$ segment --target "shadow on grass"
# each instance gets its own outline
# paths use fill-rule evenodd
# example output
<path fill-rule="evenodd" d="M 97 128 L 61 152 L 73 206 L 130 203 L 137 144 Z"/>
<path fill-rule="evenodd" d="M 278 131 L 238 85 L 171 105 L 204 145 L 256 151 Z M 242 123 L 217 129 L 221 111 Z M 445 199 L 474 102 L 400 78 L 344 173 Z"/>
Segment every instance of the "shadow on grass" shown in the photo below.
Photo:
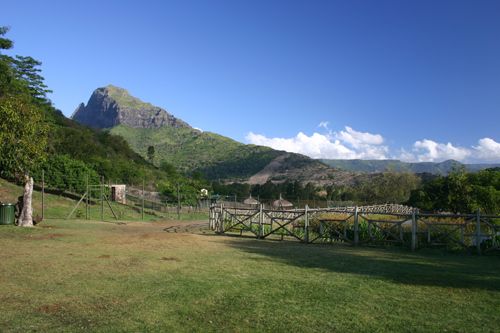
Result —
<path fill-rule="evenodd" d="M 480 289 L 496 291 L 500 291 L 500 258 L 496 256 L 479 256 L 462 254 L 448 253 L 439 250 L 423 249 L 415 253 L 411 253 L 404 249 L 392 248 L 385 249 L 381 248 L 358 247 L 356 248 L 340 244 L 326 245 L 303 244 L 295 242 L 283 242 L 242 238 L 238 239 L 231 237 L 213 235 L 213 237 L 224 237 L 224 243 L 239 250 L 268 257 L 279 262 L 306 268 L 324 269 L 333 272 L 355 274 L 410 285 L 433 286 L 453 288 Z"/>

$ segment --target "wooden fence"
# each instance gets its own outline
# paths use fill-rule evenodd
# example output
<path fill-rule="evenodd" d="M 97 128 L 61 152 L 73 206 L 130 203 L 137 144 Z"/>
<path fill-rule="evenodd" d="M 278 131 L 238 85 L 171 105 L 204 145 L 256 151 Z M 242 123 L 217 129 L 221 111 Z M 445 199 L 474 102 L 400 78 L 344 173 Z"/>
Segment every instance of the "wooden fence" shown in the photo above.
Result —
<path fill-rule="evenodd" d="M 401 209 L 391 210 L 388 205 L 357 207 L 346 207 L 310 209 L 307 205 L 302 209 L 283 210 L 268 208 L 262 205 L 250 207 L 215 204 L 210 207 L 209 216 L 209 228 L 220 234 L 232 234 L 247 235 L 261 239 L 286 239 L 297 240 L 304 243 L 342 243 L 354 245 L 371 244 L 396 244 L 408 247 L 414 251 L 420 247 L 439 246 L 472 250 L 478 253 L 496 251 L 500 251 L 500 216 L 481 215 L 479 211 L 474 214 L 430 214 L 420 213 L 415 209 L 408 209 L 400 205 Z"/>

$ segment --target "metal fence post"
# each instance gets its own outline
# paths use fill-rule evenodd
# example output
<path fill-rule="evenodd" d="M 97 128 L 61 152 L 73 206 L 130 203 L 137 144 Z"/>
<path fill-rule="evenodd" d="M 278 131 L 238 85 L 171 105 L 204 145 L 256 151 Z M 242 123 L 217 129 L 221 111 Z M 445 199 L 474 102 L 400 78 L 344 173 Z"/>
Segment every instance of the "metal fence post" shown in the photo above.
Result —
<path fill-rule="evenodd" d="M 478 209 L 476 213 L 476 246 L 478 255 L 481 255 L 481 235 L 480 214 L 480 210 Z"/>
<path fill-rule="evenodd" d="M 142 194 L 141 211 L 141 219 L 144 220 L 144 215 L 145 199 L 145 181 L 143 178 L 142 187 Z"/>
<path fill-rule="evenodd" d="M 414 210 L 412 213 L 412 218 L 411 233 L 412 231 L 411 238 L 411 250 L 414 251 L 416 250 L 417 244 L 417 239 L 416 235 L 417 229 L 417 225 L 416 214 Z"/>
<path fill-rule="evenodd" d="M 86 200 L 86 220 L 89 220 L 90 217 L 89 216 L 89 197 L 90 196 L 89 189 L 89 174 L 87 171 L 86 178 L 86 195 L 87 193 Z"/>
<path fill-rule="evenodd" d="M 354 212 L 354 244 L 356 247 L 359 243 L 359 229 L 358 208 L 356 205 Z"/>
<path fill-rule="evenodd" d="M 104 177 L 101 177 L 101 189 L 100 193 L 101 207 L 101 221 L 104 221 Z"/>
<path fill-rule="evenodd" d="M 180 200 L 180 186 L 178 182 L 177 185 L 177 220 L 180 220 L 181 201 Z"/>
<path fill-rule="evenodd" d="M 41 215 L 42 221 L 44 218 L 44 197 L 45 189 L 44 174 L 44 170 L 42 170 L 42 181 L 41 198 Z"/>

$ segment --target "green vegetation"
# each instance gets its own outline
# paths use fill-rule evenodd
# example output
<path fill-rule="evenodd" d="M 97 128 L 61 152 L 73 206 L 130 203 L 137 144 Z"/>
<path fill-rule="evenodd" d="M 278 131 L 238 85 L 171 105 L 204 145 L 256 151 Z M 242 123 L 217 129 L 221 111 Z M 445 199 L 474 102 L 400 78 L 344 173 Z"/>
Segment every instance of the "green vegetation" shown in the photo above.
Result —
<path fill-rule="evenodd" d="M 157 165 L 164 161 L 173 164 L 183 173 L 192 173 L 198 171 L 209 179 L 246 178 L 258 172 L 275 158 L 284 153 L 265 147 L 242 144 L 231 139 L 213 133 L 203 132 L 187 127 L 177 128 L 166 126 L 158 129 L 142 128 L 132 128 L 122 125 L 111 128 L 110 133 L 123 137 L 135 151 L 139 152 L 144 158 L 148 157 L 149 147 L 154 147 L 153 161 Z"/>
<path fill-rule="evenodd" d="M 177 215 L 175 204 L 170 203 L 168 210 L 163 206 L 159 211 L 158 204 L 154 210 L 150 201 L 145 203 L 144 221 L 173 220 L 204 220 L 208 219 L 208 213 L 205 211 L 200 211 L 192 210 L 187 207 L 183 207 L 180 212 L 180 216 Z M 57 194 L 45 193 L 44 202 L 45 211 L 44 214 L 46 219 L 65 219 L 73 209 L 77 203 L 77 198 L 70 198 Z M 140 200 L 136 202 L 129 200 L 127 205 L 114 202 L 109 202 L 119 221 L 137 221 L 142 220 L 141 208 L 141 204 Z M 0 202 L 11 203 L 16 203 L 18 198 L 22 193 L 22 188 L 15 184 L 0 178 Z M 89 219 L 101 219 L 101 205 L 99 201 L 100 189 L 96 188 L 93 192 L 89 213 Z M 41 216 L 42 212 L 42 197 L 40 191 L 33 191 L 33 216 Z M 85 219 L 85 203 L 81 203 L 74 213 L 71 219 Z M 117 221 L 106 203 L 105 202 L 103 214 L 104 220 L 112 222 Z"/>
<path fill-rule="evenodd" d="M 110 96 L 122 107 L 134 109 L 147 109 L 156 108 L 152 104 L 144 102 L 137 98 L 130 95 L 125 89 L 111 85 L 107 85 L 106 88 Z"/>
<path fill-rule="evenodd" d="M 342 200 L 353 201 L 364 204 L 397 203 L 406 203 L 410 196 L 411 191 L 417 189 L 420 183 L 419 177 L 412 173 L 406 173 L 384 172 L 359 180 L 354 186 L 347 188 L 343 188 L 339 190 L 333 200 Z"/>
<path fill-rule="evenodd" d="M 48 106 L 44 95 L 49 92 L 43 82 L 44 78 L 39 75 L 40 70 L 38 67 L 41 63 L 30 57 L 17 56 L 13 57 L 0 53 L 0 111 L 0 172 L 7 169 L 14 176 L 27 182 L 31 173 L 36 165 L 44 160 L 47 141 L 47 128 L 42 110 Z M 5 27 L 0 27 L 0 51 L 11 49 L 14 42 L 3 37 L 9 30 Z"/>
<path fill-rule="evenodd" d="M 454 212 L 468 213 L 480 209 L 483 213 L 496 214 L 500 214 L 500 168 L 494 168 L 485 170 L 475 173 L 468 173 L 461 169 L 456 169 L 446 177 L 438 177 L 427 182 L 419 189 L 412 192 L 408 203 L 424 210 L 431 211 L 443 210 Z"/>
<path fill-rule="evenodd" d="M 500 262 L 497 257 L 456 255 L 429 250 L 410 253 L 393 249 L 355 248 L 340 246 L 320 246 L 209 235 L 168 233 L 162 230 L 173 224 L 153 223 L 131 223 L 124 225 L 96 222 L 52 221 L 31 229 L 18 229 L 6 226 L 1 227 L 2 261 L 0 268 L 0 298 L 2 302 L 0 325 L 4 331 L 24 332 L 28 331 L 99 332 L 134 331 L 218 332 L 222 331 L 315 332 L 387 332 L 492 332 L 498 329 L 497 314 L 500 303 Z"/>
<path fill-rule="evenodd" d="M 361 160 L 357 159 L 347 160 L 341 160 L 321 159 L 322 162 L 332 167 L 343 170 L 357 172 L 366 172 L 370 173 L 381 172 L 400 172 L 423 173 L 429 173 L 439 175 L 446 175 L 451 172 L 454 168 L 459 168 L 464 167 L 471 172 L 477 171 L 494 166 L 498 166 L 498 164 L 463 164 L 454 160 L 449 160 L 441 162 L 416 162 L 414 163 L 404 162 L 397 160 Z"/>
<path fill-rule="evenodd" d="M 411 191 L 417 188 L 420 184 L 420 180 L 416 175 L 408 173 L 394 173 L 386 172 L 361 178 L 353 186 L 320 186 L 309 183 L 304 184 L 297 181 L 290 181 L 286 180 L 280 183 L 274 183 L 269 181 L 262 185 L 254 185 L 234 183 L 232 184 L 222 184 L 218 182 L 212 182 L 213 193 L 225 196 L 236 196 L 240 199 L 246 198 L 251 194 L 254 198 L 258 198 L 265 202 L 278 199 L 280 194 L 288 200 L 296 203 L 300 201 L 303 205 L 308 201 L 318 200 L 326 202 L 326 200 L 339 202 L 341 201 L 355 203 L 361 205 L 387 203 L 406 203 L 410 196 Z"/>
<path fill-rule="evenodd" d="M 44 199 L 44 205 L 45 209 L 44 214 L 46 219 L 59 219 L 66 218 L 77 204 L 77 200 L 54 194 L 46 193 Z M 111 202 L 112 207 L 119 220 L 141 220 L 142 216 L 141 214 L 140 205 L 135 206 L 131 203 L 127 205 Z M 12 203 L 16 203 L 18 198 L 22 193 L 22 188 L 5 180 L 0 179 L 0 202 Z M 40 191 L 33 191 L 33 216 L 42 216 L 42 197 Z M 101 206 L 99 201 L 94 198 L 90 207 L 90 214 L 89 218 L 96 219 L 101 219 Z M 165 212 L 161 213 L 154 211 L 151 209 L 145 209 L 145 221 L 164 219 L 169 216 Z M 72 218 L 85 219 L 85 205 L 83 202 L 74 213 Z M 111 211 L 105 202 L 103 217 L 105 221 L 116 221 Z M 98 189 L 95 193 L 95 197 L 99 196 Z M 192 216 L 182 216 L 186 219 Z M 170 214 L 173 219 L 174 217 L 172 214 Z"/>

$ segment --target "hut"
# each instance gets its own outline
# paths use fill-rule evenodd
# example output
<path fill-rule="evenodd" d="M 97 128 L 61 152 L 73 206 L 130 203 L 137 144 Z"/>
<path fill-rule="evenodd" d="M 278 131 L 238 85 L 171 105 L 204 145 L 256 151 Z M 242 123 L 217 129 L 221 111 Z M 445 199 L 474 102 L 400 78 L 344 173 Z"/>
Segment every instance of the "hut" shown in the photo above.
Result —
<path fill-rule="evenodd" d="M 246 198 L 243 202 L 244 204 L 251 205 L 259 205 L 260 203 L 259 201 L 253 198 L 251 194 L 250 195 L 247 199 Z"/>
<path fill-rule="evenodd" d="M 117 202 L 124 204 L 126 204 L 126 185 L 117 184 L 113 184 L 112 186 L 111 184 L 111 200 Z"/>
<path fill-rule="evenodd" d="M 279 200 L 275 200 L 272 204 L 273 208 L 276 208 L 282 210 L 291 209 L 293 208 L 293 204 L 290 202 L 282 198 L 281 193 L 280 196 Z"/>

